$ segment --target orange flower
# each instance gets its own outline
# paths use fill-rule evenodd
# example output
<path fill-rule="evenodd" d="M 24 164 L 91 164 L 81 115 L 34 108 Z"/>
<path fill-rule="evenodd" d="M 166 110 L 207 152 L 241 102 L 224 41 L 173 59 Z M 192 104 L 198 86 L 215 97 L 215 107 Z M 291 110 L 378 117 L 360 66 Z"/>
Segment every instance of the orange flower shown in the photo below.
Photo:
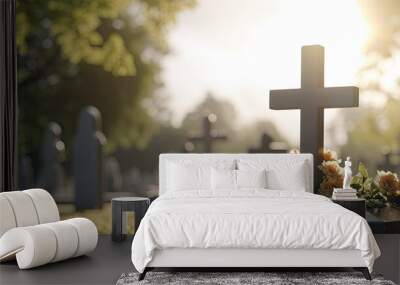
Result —
<path fill-rule="evenodd" d="M 324 149 L 319 153 L 323 161 L 319 168 L 323 172 L 324 176 L 323 180 L 320 185 L 321 194 L 325 195 L 330 197 L 334 188 L 341 188 L 343 184 L 343 169 L 340 165 L 341 160 L 338 159 L 336 152 L 328 149 Z"/>
<path fill-rule="evenodd" d="M 329 175 L 333 175 L 337 174 L 338 170 L 337 172 L 337 167 L 334 166 L 336 165 L 332 165 L 332 164 L 330 165 L 326 165 L 325 168 L 327 174 Z"/>
<path fill-rule="evenodd" d="M 322 161 L 321 170 L 323 171 L 325 175 L 329 176 L 336 175 L 342 175 L 343 171 L 342 167 L 341 167 L 337 161 L 324 161 L 323 163 Z"/>
<path fill-rule="evenodd" d="M 323 161 L 335 161 L 337 160 L 337 156 L 336 152 L 333 151 L 328 149 L 323 149 L 320 153 L 321 157 Z"/>
<path fill-rule="evenodd" d="M 396 174 L 389 172 L 379 171 L 378 174 L 378 183 L 381 188 L 382 189 L 390 195 L 396 195 L 397 191 L 399 191 L 400 189 L 400 183 Z"/>
<path fill-rule="evenodd" d="M 323 194 L 329 197 L 332 195 L 332 192 L 334 188 L 341 188 L 343 183 L 343 177 L 339 176 L 334 176 L 336 177 L 332 177 L 326 178 L 321 182 L 320 187 L 322 194 Z"/>

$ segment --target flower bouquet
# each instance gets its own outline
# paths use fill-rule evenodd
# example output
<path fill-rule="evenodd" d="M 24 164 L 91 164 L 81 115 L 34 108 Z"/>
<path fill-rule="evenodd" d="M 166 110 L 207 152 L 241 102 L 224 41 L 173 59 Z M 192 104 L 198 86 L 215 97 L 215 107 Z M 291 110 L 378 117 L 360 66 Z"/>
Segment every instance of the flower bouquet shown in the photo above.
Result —
<path fill-rule="evenodd" d="M 342 167 L 340 166 L 341 160 L 337 158 L 336 152 L 329 150 L 325 149 L 321 154 L 323 161 L 319 168 L 323 173 L 323 179 L 320 185 L 320 194 L 325 195 L 323 196 L 331 197 L 334 188 L 341 188 L 343 184 L 343 174 L 344 172 Z"/>
<path fill-rule="evenodd" d="M 379 209 L 385 207 L 389 202 L 392 207 L 400 208 L 400 180 L 397 174 L 387 171 L 378 171 L 376 178 L 370 177 L 367 169 L 363 163 L 360 163 L 358 167 L 358 173 L 352 177 L 351 187 L 357 190 L 357 196 L 366 200 L 366 207 L 370 209 Z M 337 156 L 335 152 L 330 150 L 325 149 L 320 154 L 323 161 L 319 168 L 323 174 L 323 179 L 320 185 L 320 194 L 331 197 L 334 188 L 341 188 L 343 183 L 343 175 L 344 169 L 340 166 L 341 160 Z"/>
<path fill-rule="evenodd" d="M 366 199 L 366 207 L 370 209 L 377 209 L 385 207 L 386 201 L 385 195 L 381 191 L 380 187 L 373 178 L 369 176 L 368 172 L 364 164 L 360 162 L 358 169 L 358 174 L 352 177 L 351 187 L 357 190 L 357 196 Z"/>
<path fill-rule="evenodd" d="M 395 207 L 400 208 L 400 182 L 398 177 L 397 174 L 393 173 L 389 171 L 378 171 L 377 180 L 379 186 L 383 194 L 386 195 L 388 201 L 391 205 Z"/>

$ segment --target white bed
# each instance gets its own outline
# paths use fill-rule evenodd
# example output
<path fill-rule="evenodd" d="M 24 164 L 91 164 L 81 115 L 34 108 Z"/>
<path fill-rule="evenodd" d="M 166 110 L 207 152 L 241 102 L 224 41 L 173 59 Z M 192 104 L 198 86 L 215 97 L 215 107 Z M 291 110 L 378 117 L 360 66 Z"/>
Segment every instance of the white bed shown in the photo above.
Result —
<path fill-rule="evenodd" d="M 361 269 L 368 279 L 375 259 L 381 254 L 366 220 L 356 214 L 343 208 L 324 197 L 313 194 L 312 154 L 161 154 L 159 164 L 160 197 L 153 202 L 141 223 L 132 243 L 132 262 L 143 278 L 148 269 L 158 267 L 352 267 Z"/>

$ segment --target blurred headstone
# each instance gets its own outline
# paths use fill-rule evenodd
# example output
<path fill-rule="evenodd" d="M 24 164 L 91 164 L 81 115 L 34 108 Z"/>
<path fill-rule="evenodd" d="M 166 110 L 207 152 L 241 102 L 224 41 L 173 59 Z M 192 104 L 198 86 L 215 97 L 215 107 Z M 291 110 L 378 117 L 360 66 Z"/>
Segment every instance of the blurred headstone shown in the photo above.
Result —
<path fill-rule="evenodd" d="M 30 157 L 26 155 L 24 155 L 20 160 L 19 165 L 19 169 L 18 167 L 19 173 L 18 186 L 20 190 L 28 189 L 34 187 L 34 174 L 32 165 L 32 161 Z"/>
<path fill-rule="evenodd" d="M 40 152 L 40 169 L 36 185 L 39 187 L 44 189 L 54 195 L 62 192 L 63 183 L 64 175 L 62 164 L 64 158 L 65 152 L 65 146 L 61 139 L 61 127 L 57 123 L 51 122 L 45 132 L 42 141 Z"/>
<path fill-rule="evenodd" d="M 104 161 L 104 157 L 103 150 L 106 140 L 101 130 L 101 115 L 97 108 L 90 106 L 82 110 L 79 116 L 77 133 L 74 144 L 73 163 L 73 170 L 75 197 L 75 205 L 78 210 L 87 209 L 100 208 L 102 205 L 105 188 Z"/>
<path fill-rule="evenodd" d="M 106 191 L 109 192 L 120 192 L 122 187 L 122 178 L 121 173 L 120 166 L 116 158 L 112 156 L 111 156 L 106 159 L 105 165 L 106 185 Z"/>
<path fill-rule="evenodd" d="M 333 108 L 357 107 L 359 103 L 359 91 L 357 87 L 324 87 L 324 47 L 317 45 L 311 46 L 303 46 L 301 54 L 301 88 L 297 89 L 270 90 L 270 109 L 277 110 L 281 110 L 300 109 L 301 116 L 300 127 L 300 149 L 302 153 L 310 153 L 314 155 L 314 187 L 318 188 L 321 181 L 321 173 L 318 168 L 322 161 L 320 154 L 324 146 L 324 108 Z"/>
<path fill-rule="evenodd" d="M 182 152 L 185 153 L 189 153 L 193 152 L 195 148 L 193 143 L 189 141 L 186 141 L 188 142 L 184 142 L 186 143 L 184 144 Z"/>
<path fill-rule="evenodd" d="M 158 175 L 154 173 L 144 172 L 140 171 L 138 168 L 135 167 L 123 172 L 123 176 L 122 180 L 123 184 L 122 189 L 123 192 L 130 192 L 135 195 L 140 196 L 149 197 L 148 189 L 150 185 L 153 185 L 158 179 Z"/>
<path fill-rule="evenodd" d="M 218 117 L 214 114 L 208 114 L 210 115 L 204 117 L 202 123 L 202 129 L 203 134 L 201 136 L 195 137 L 191 137 L 189 138 L 189 142 L 195 143 L 199 142 L 203 144 L 203 148 L 204 152 L 208 153 L 212 153 L 213 151 L 213 146 L 214 142 L 227 140 L 227 136 L 220 134 L 213 128 L 213 124 L 216 122 L 217 118 Z"/>
<path fill-rule="evenodd" d="M 378 165 L 378 169 L 381 170 L 395 172 L 399 172 L 400 170 L 400 152 L 396 152 L 389 150 L 391 151 L 385 151 L 383 154 L 383 159 Z"/>
<path fill-rule="evenodd" d="M 271 136 L 267 133 L 263 133 L 261 137 L 260 146 L 256 148 L 251 148 L 247 151 L 250 153 L 285 153 L 287 152 L 287 148 L 285 144 L 281 142 L 275 142 Z"/>

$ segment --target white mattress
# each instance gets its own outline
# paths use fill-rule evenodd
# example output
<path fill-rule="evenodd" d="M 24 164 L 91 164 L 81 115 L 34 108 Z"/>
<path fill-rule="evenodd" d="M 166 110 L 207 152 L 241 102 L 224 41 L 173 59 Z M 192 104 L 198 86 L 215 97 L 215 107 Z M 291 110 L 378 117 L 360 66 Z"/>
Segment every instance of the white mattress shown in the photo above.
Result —
<path fill-rule="evenodd" d="M 141 223 L 132 243 L 132 262 L 140 273 L 152 261 L 155 251 L 174 248 L 185 249 L 235 248 L 240 249 L 311 249 L 358 250 L 367 267 L 372 271 L 374 260 L 381 254 L 366 220 L 358 215 L 341 207 L 324 197 L 306 192 L 250 189 L 227 193 L 221 193 L 219 197 L 204 194 L 200 197 L 198 191 L 187 191 L 166 193 L 154 201 Z"/>

